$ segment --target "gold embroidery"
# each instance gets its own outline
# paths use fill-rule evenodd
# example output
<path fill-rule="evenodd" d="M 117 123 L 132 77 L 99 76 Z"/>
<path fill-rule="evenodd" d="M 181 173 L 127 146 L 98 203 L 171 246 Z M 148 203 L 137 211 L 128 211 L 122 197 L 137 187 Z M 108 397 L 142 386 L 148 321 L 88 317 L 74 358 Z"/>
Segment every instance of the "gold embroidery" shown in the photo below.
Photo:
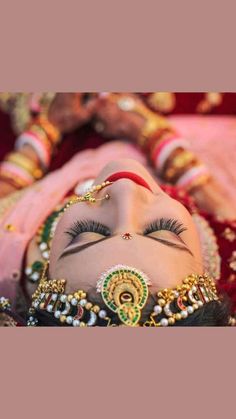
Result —
<path fill-rule="evenodd" d="M 236 238 L 236 234 L 233 230 L 228 227 L 227 227 L 222 234 L 223 237 L 227 240 L 231 242 L 233 242 Z"/>
<path fill-rule="evenodd" d="M 220 105 L 222 102 L 223 98 L 223 94 L 218 92 L 209 92 L 205 93 L 203 101 L 202 99 L 197 106 L 197 112 L 202 113 L 207 113 L 211 111 L 215 107 L 220 106 Z"/>
<path fill-rule="evenodd" d="M 176 101 L 175 94 L 170 92 L 155 92 L 151 94 L 150 94 L 148 98 L 148 104 L 154 109 L 159 112 L 167 113 L 172 112 L 176 104 Z"/>

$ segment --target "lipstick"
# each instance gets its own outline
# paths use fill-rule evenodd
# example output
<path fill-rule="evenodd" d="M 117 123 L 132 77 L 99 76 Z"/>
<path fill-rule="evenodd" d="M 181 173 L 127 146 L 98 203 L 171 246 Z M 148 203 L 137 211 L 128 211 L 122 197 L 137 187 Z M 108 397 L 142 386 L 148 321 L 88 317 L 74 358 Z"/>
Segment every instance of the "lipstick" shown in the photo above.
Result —
<path fill-rule="evenodd" d="M 122 172 L 117 172 L 109 176 L 106 180 L 107 181 L 114 182 L 120 179 L 127 179 L 131 180 L 137 184 L 144 187 L 150 191 L 152 192 L 152 190 L 146 181 L 140 176 L 132 172 L 124 171 L 120 171 Z"/>

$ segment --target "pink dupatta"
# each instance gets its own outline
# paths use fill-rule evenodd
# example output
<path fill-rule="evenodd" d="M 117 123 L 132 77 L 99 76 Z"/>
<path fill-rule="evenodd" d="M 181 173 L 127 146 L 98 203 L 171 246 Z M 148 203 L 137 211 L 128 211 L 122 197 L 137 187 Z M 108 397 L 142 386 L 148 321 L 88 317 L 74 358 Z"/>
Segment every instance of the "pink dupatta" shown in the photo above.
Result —
<path fill-rule="evenodd" d="M 56 206 L 77 183 L 96 177 L 100 171 L 109 161 L 120 158 L 131 158 L 137 160 L 143 164 L 147 163 L 145 157 L 132 145 L 116 141 L 117 142 L 108 143 L 95 150 L 86 150 L 78 153 L 66 164 L 62 168 L 51 173 L 32 187 L 30 187 L 15 205 L 4 216 L 0 221 L 0 294 L 10 298 L 14 300 L 17 284 L 21 275 L 22 264 L 27 245 L 43 222 Z M 5 229 L 8 224 L 14 226 L 12 231 Z"/>

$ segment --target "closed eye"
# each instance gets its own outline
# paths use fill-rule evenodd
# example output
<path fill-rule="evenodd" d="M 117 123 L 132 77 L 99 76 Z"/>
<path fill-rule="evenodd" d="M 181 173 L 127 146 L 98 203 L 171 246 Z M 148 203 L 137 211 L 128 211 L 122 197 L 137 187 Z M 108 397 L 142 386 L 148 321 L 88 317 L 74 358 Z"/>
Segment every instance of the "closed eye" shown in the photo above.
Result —
<path fill-rule="evenodd" d="M 166 230 L 171 232 L 178 236 L 183 232 L 187 230 L 187 228 L 179 221 L 175 219 L 169 218 L 161 218 L 151 222 L 150 224 L 146 226 L 143 232 L 143 235 L 148 235 L 154 232 Z"/>
<path fill-rule="evenodd" d="M 66 234 L 72 237 L 70 244 L 80 235 L 83 233 L 94 233 L 107 237 L 111 235 L 111 232 L 109 228 L 103 224 L 99 222 L 92 220 L 83 220 L 81 221 L 76 221 L 69 229 L 65 231 Z"/>

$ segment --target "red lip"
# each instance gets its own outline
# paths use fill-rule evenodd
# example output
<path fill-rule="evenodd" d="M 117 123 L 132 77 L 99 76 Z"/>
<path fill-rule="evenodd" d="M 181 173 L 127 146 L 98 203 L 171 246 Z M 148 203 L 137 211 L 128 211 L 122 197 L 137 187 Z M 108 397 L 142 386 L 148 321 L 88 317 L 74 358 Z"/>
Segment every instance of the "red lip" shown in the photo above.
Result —
<path fill-rule="evenodd" d="M 111 175 L 105 180 L 107 181 L 114 182 L 120 179 L 129 179 L 136 183 L 137 184 L 144 187 L 150 191 L 152 192 L 151 188 L 150 187 L 146 181 L 143 178 L 136 174 L 131 172 L 123 171 L 122 172 L 118 172 Z"/>

